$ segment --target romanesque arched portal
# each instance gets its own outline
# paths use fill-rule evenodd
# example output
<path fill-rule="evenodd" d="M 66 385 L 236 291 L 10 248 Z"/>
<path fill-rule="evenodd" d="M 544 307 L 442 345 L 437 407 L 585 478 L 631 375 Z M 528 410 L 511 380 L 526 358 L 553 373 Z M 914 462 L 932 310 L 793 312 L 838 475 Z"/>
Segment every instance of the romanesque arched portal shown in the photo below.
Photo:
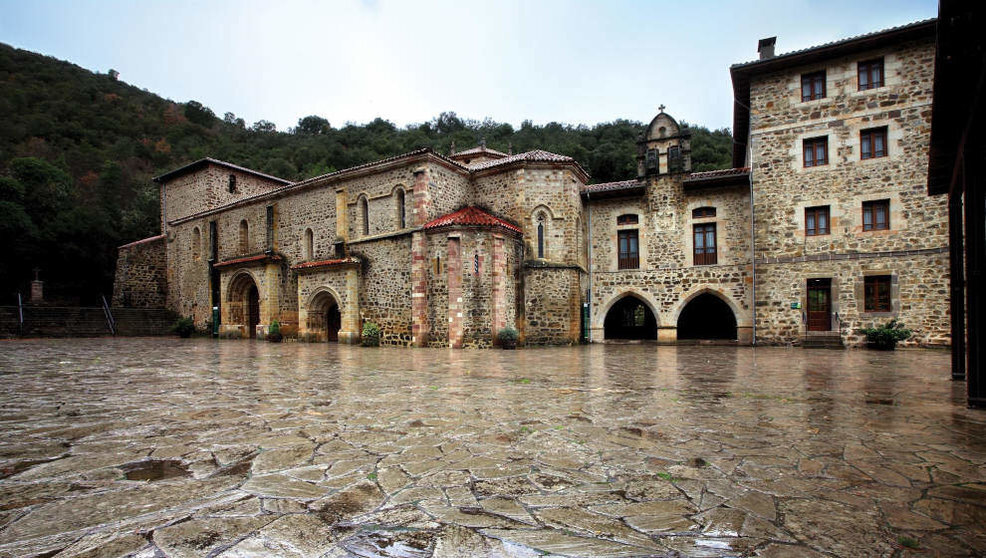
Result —
<path fill-rule="evenodd" d="M 653 312 L 642 300 L 632 295 L 626 295 L 611 306 L 605 317 L 604 326 L 605 339 L 657 340 L 657 320 Z"/>
<path fill-rule="evenodd" d="M 682 340 L 737 340 L 737 321 L 733 311 L 727 303 L 720 297 L 708 292 L 704 292 L 694 297 L 682 308 L 677 321 L 677 339 Z"/>
<path fill-rule="evenodd" d="M 243 272 L 235 276 L 230 282 L 228 290 L 228 310 L 229 314 L 228 321 L 230 325 L 241 325 L 245 326 L 247 336 L 251 338 L 256 337 L 257 326 L 260 322 L 260 303 L 259 292 L 256 282 L 249 273 Z"/>
<path fill-rule="evenodd" d="M 338 301 L 328 290 L 322 290 L 313 296 L 308 306 L 307 322 L 306 327 L 308 332 L 315 335 L 320 339 L 324 339 L 330 342 L 338 342 L 341 325 L 341 312 Z"/>

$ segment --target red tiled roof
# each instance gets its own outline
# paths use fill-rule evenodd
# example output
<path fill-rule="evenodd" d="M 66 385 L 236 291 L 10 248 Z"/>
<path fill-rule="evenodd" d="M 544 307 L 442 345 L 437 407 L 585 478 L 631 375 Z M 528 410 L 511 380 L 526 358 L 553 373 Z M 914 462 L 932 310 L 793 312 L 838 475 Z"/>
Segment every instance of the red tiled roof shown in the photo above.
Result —
<path fill-rule="evenodd" d="M 542 150 L 532 150 L 495 160 L 482 162 L 475 165 L 470 165 L 469 168 L 474 171 L 487 169 L 516 162 L 538 162 L 561 163 L 574 163 L 581 171 L 587 175 L 580 165 L 571 157 Z"/>
<path fill-rule="evenodd" d="M 339 266 L 349 264 L 360 264 L 360 259 L 353 257 L 349 257 L 345 258 L 314 261 L 305 262 L 292 266 L 292 270 L 302 270 L 323 267 Z"/>
<path fill-rule="evenodd" d="M 249 256 L 225 261 L 214 264 L 216 268 L 221 267 L 265 261 L 280 261 L 281 257 L 276 254 L 258 254 L 260 255 Z"/>
<path fill-rule="evenodd" d="M 167 235 L 159 235 L 143 239 L 123 245 L 119 246 L 118 249 L 123 249 L 132 247 L 156 241 L 165 239 Z"/>
<path fill-rule="evenodd" d="M 457 211 L 437 218 L 425 224 L 422 229 L 428 230 L 456 226 L 485 227 L 500 227 L 516 233 L 522 233 L 521 229 L 515 225 L 494 216 L 474 206 L 470 206 Z"/>
<path fill-rule="evenodd" d="M 462 156 L 482 155 L 491 156 L 499 158 L 507 157 L 510 155 L 493 149 L 487 148 L 484 144 L 467 150 L 454 153 L 449 155 L 449 158 L 456 159 Z"/>
<path fill-rule="evenodd" d="M 740 168 L 722 169 L 718 170 L 692 173 L 682 181 L 686 183 L 695 182 L 702 182 L 727 178 L 744 176 L 749 174 L 750 167 L 738 167 Z"/>
<path fill-rule="evenodd" d="M 590 193 L 610 191 L 639 188 L 645 186 L 643 183 L 635 179 L 633 180 L 628 180 L 595 184 L 586 185 L 582 187 L 582 193 Z"/>

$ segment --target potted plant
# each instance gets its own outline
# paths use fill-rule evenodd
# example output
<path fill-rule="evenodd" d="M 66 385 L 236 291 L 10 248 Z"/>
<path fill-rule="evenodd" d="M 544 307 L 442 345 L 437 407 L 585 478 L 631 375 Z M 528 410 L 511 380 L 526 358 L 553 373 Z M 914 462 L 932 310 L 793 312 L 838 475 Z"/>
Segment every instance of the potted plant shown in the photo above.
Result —
<path fill-rule="evenodd" d="M 268 329 L 267 336 L 267 340 L 274 343 L 278 343 L 282 341 L 283 337 L 281 331 L 280 325 L 278 321 L 274 320 L 271 324 Z"/>
<path fill-rule="evenodd" d="M 497 335 L 497 340 L 501 348 L 505 350 L 512 350 L 516 348 L 518 336 L 518 331 L 510 326 L 500 329 Z"/>
<path fill-rule="evenodd" d="M 910 330 L 905 328 L 903 323 L 899 322 L 894 318 L 884 325 L 880 326 L 862 329 L 861 332 L 866 336 L 868 348 L 879 350 L 894 350 L 898 342 L 910 338 L 912 333 Z"/>
<path fill-rule="evenodd" d="M 194 320 L 190 317 L 179 317 L 171 328 L 173 332 L 178 334 L 182 338 L 189 338 L 195 331 Z"/>
<path fill-rule="evenodd" d="M 380 345 L 381 330 L 380 327 L 376 324 L 372 322 L 366 322 L 363 327 L 361 337 L 361 344 L 365 347 L 375 347 Z"/>

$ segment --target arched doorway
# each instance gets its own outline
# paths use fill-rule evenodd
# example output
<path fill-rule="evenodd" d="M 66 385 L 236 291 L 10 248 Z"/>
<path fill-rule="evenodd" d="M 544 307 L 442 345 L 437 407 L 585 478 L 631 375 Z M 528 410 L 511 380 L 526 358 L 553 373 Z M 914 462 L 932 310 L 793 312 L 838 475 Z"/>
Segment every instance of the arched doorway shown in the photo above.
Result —
<path fill-rule="evenodd" d="M 604 331 L 605 339 L 648 340 L 657 340 L 657 320 L 650 308 L 640 299 L 631 295 L 627 295 L 612 306 L 607 313 L 604 322 Z"/>
<path fill-rule="evenodd" d="M 231 279 L 228 290 L 229 320 L 230 325 L 241 324 L 246 328 L 246 333 L 249 338 L 255 338 L 257 326 L 260 322 L 260 307 L 259 290 L 250 273 L 244 272 Z"/>
<path fill-rule="evenodd" d="M 324 338 L 329 342 L 337 342 L 339 331 L 341 327 L 341 312 L 338 303 L 333 295 L 325 290 L 314 296 L 309 306 L 307 327 L 308 331 Z"/>
<path fill-rule="evenodd" d="M 737 323 L 735 315 L 729 305 L 719 297 L 710 293 L 703 293 L 690 300 L 681 311 L 677 324 L 677 340 L 737 340 Z"/>

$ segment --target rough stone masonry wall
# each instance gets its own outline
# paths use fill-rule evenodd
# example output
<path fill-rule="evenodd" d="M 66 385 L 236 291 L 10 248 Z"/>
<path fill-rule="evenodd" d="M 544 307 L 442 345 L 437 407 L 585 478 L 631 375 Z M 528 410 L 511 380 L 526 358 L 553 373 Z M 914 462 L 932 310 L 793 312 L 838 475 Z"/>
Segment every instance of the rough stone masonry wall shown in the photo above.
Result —
<path fill-rule="evenodd" d="M 163 185 L 164 195 L 162 206 L 163 231 L 167 229 L 166 222 L 189 216 L 204 211 L 215 208 L 282 187 L 282 183 L 262 178 L 255 175 L 208 163 L 204 168 L 175 178 Z M 228 186 L 230 174 L 236 176 L 236 191 L 230 194 Z"/>
<path fill-rule="evenodd" d="M 431 211 L 428 220 L 434 219 L 462 208 L 468 205 L 474 205 L 473 186 L 464 170 L 453 170 L 443 165 L 432 162 L 428 166 L 429 192 L 431 200 Z"/>
<path fill-rule="evenodd" d="M 112 306 L 147 308 L 163 308 L 167 300 L 167 269 L 165 251 L 165 239 L 161 237 L 124 246 L 119 249 L 112 300 Z"/>
<path fill-rule="evenodd" d="M 447 265 L 448 241 L 449 231 L 440 230 L 428 234 L 426 241 L 428 258 L 426 265 L 427 271 L 427 308 L 430 331 L 428 346 L 437 347 L 448 347 L 449 322 L 448 317 L 448 282 Z"/>
<path fill-rule="evenodd" d="M 411 233 L 360 242 L 355 242 L 350 245 L 350 251 L 365 261 L 360 283 L 360 306 L 363 322 L 374 322 L 382 328 L 381 344 L 407 346 L 412 342 L 411 317 Z"/>
<path fill-rule="evenodd" d="M 537 225 L 536 216 L 543 209 L 548 215 L 546 222 L 544 256 L 550 262 L 577 266 L 580 247 L 576 245 L 581 238 L 582 203 L 580 196 L 580 189 L 583 184 L 569 169 L 555 168 L 528 168 L 519 178 L 518 186 L 523 194 L 523 202 L 517 220 L 524 230 L 524 234 L 527 259 L 537 258 Z"/>
<path fill-rule="evenodd" d="M 781 264 L 758 264 L 757 273 L 757 331 L 758 342 L 766 344 L 798 344 L 805 334 L 806 279 L 818 277 L 832 278 L 833 315 L 837 313 L 841 323 L 833 319 L 833 330 L 840 333 L 844 343 L 852 347 L 866 342 L 858 329 L 884 324 L 895 316 L 914 332 L 914 337 L 901 345 L 934 346 L 947 346 L 950 342 L 948 293 L 949 289 L 948 275 L 941 270 L 948 270 L 948 252 L 943 250 L 936 253 L 873 257 L 833 261 L 815 261 Z M 866 275 L 888 275 L 892 277 L 893 312 L 865 312 L 863 306 L 863 285 Z M 802 309 L 790 309 L 792 301 L 801 303 Z"/>
<path fill-rule="evenodd" d="M 857 260 L 822 260 L 891 253 L 873 261 L 897 272 L 901 289 L 893 300 L 901 318 L 916 330 L 915 343 L 940 344 L 948 337 L 947 292 L 932 305 L 905 300 L 906 286 L 927 284 L 931 293 L 947 279 L 948 267 L 937 254 L 947 246 L 947 211 L 945 198 L 925 195 L 930 135 L 934 45 L 930 39 L 755 78 L 751 84 L 751 133 L 756 212 L 756 256 L 765 263 L 758 266 L 758 337 L 764 342 L 795 343 L 804 326 L 791 319 L 790 303 L 804 299 L 807 278 L 830 277 L 838 285 L 839 316 L 855 325 L 871 321 L 851 311 L 862 304 L 862 291 L 854 286 L 860 272 Z M 857 62 L 883 56 L 886 85 L 873 90 L 857 91 Z M 890 203 L 890 230 L 862 231 L 862 202 L 889 199 Z M 888 156 L 860 160 L 860 130 L 886 126 L 888 134 Z M 800 99 L 800 74 L 826 70 L 827 98 L 802 103 Z M 806 207 L 830 206 L 831 234 L 806 237 L 804 215 Z M 803 168 L 803 139 L 825 136 L 828 141 L 828 165 Z M 924 252 L 924 256 L 913 256 L 915 250 Z M 855 339 L 844 333 L 847 343 Z"/>
<path fill-rule="evenodd" d="M 521 341 L 528 345 L 544 345 L 573 344 L 579 341 L 581 318 L 581 294 L 580 269 L 565 267 L 559 268 L 545 267 L 524 269 L 524 307 L 525 317 L 521 330 Z"/>

